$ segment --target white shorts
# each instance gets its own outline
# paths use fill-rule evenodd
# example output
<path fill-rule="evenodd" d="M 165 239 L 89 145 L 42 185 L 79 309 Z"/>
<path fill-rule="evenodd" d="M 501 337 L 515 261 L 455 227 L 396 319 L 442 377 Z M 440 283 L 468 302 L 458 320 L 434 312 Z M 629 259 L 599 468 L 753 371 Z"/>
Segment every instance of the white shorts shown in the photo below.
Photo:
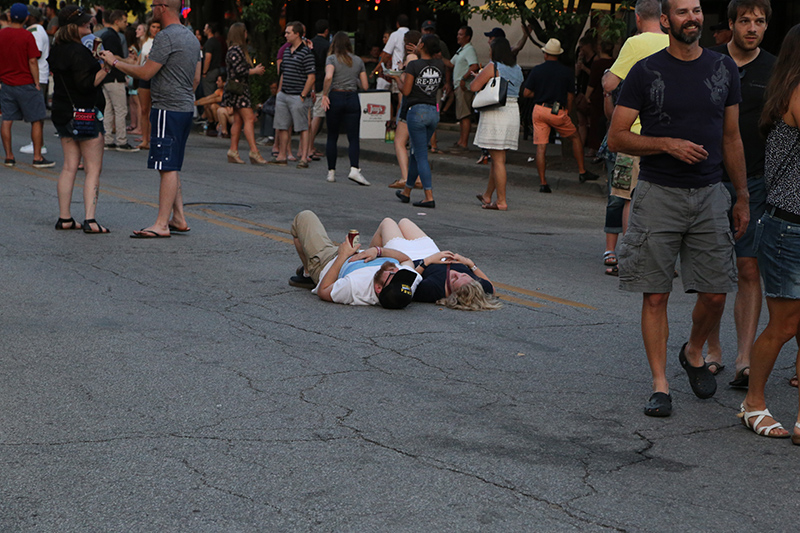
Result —
<path fill-rule="evenodd" d="M 396 237 L 385 243 L 384 247 L 396 250 L 406 255 L 412 260 L 423 259 L 440 251 L 432 239 L 428 236 L 410 240 L 400 237 Z"/>

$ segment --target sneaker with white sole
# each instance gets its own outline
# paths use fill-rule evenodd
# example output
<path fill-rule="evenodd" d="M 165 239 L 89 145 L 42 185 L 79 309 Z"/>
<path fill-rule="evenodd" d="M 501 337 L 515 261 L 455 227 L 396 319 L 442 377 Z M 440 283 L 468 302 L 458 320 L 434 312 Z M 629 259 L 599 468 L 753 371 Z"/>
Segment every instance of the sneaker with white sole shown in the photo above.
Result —
<path fill-rule="evenodd" d="M 359 168 L 351 167 L 348 179 L 357 183 L 363 186 L 368 186 L 371 184 L 362 175 Z"/>
<path fill-rule="evenodd" d="M 335 182 L 335 170 L 329 170 L 327 176 L 326 181 L 329 182 Z"/>
<path fill-rule="evenodd" d="M 20 153 L 27 154 L 34 154 L 34 149 L 32 141 L 30 144 L 24 146 L 19 149 Z M 43 145 L 41 149 L 41 153 L 42 155 L 47 154 L 47 148 Z"/>
<path fill-rule="evenodd" d="M 35 168 L 51 168 L 55 166 L 55 162 L 47 160 L 43 156 L 42 159 L 38 160 L 34 160 L 31 165 Z"/>

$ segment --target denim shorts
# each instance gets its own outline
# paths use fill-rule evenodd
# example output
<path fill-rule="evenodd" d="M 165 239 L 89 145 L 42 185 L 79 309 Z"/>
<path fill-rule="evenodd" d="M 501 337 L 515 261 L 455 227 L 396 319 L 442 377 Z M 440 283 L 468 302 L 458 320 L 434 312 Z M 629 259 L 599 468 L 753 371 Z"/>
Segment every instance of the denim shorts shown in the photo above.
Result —
<path fill-rule="evenodd" d="M 765 212 L 757 223 L 755 239 L 759 268 L 763 279 L 765 296 L 773 298 L 800 299 L 800 225 L 782 220 Z"/>
<path fill-rule="evenodd" d="M 681 281 L 686 292 L 727 293 L 737 291 L 737 275 L 733 245 L 734 241 L 730 228 L 727 213 L 730 206 L 730 196 L 721 183 L 698 188 L 680 188 L 660 186 L 646 181 L 639 181 L 633 196 L 628 230 L 621 240 L 618 252 L 620 288 L 631 292 L 658 293 L 671 292 L 676 262 L 679 257 L 681 261 Z"/>
<path fill-rule="evenodd" d="M 750 199 L 749 203 L 750 213 L 750 219 L 745 233 L 735 244 L 736 257 L 756 258 L 755 245 L 755 235 L 757 223 L 765 211 L 766 207 L 766 190 L 764 177 L 760 177 L 748 178 L 747 183 Z M 737 197 L 733 185 L 729 182 L 723 183 L 731 196 L 731 203 L 735 204 Z M 729 216 L 732 225 L 732 215 L 729 210 Z"/>

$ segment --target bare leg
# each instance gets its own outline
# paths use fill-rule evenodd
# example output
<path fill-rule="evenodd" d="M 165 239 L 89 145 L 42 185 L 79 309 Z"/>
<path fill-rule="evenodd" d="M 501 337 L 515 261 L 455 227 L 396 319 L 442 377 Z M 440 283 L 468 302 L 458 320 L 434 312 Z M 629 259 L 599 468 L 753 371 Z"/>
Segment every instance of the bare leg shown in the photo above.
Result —
<path fill-rule="evenodd" d="M 182 198 L 180 191 L 180 182 L 177 171 L 160 171 L 161 179 L 159 193 L 159 206 L 157 218 L 155 223 L 149 227 L 139 231 L 134 231 L 135 234 L 140 234 L 148 231 L 152 231 L 160 235 L 169 235 L 169 230 L 168 226 L 170 218 L 170 214 L 174 211 L 174 221 L 186 223 L 183 213 Z"/>
<path fill-rule="evenodd" d="M 400 178 L 404 183 L 408 175 L 409 159 L 406 145 L 407 145 L 409 138 L 407 123 L 398 121 L 395 133 L 394 147 L 401 174 Z"/>
<path fill-rule="evenodd" d="M 139 148 L 149 148 L 151 127 L 149 115 L 150 115 L 151 105 L 151 97 L 149 89 L 140 89 L 138 94 L 141 111 L 141 120 L 142 142 L 139 146 Z"/>
<path fill-rule="evenodd" d="M 287 161 L 288 157 L 289 149 L 289 144 L 290 138 L 288 130 L 277 130 L 277 137 L 280 145 L 278 154 L 276 157 L 277 160 L 282 161 Z"/>
<path fill-rule="evenodd" d="M 309 158 L 315 151 L 314 147 L 315 139 L 321 127 L 322 117 L 312 118 L 310 122 L 310 132 L 308 141 L 307 154 Z M 311 111 L 312 115 L 313 115 L 313 110 Z"/>
<path fill-rule="evenodd" d="M 399 221 L 398 225 L 402 233 L 403 237 L 409 240 L 420 238 L 427 237 L 427 234 L 412 221 L 406 218 L 404 218 Z"/>
<path fill-rule="evenodd" d="M 86 220 L 94 219 L 96 214 L 96 209 L 99 193 L 99 180 L 102 169 L 102 163 L 104 146 L 103 145 L 103 137 L 99 136 L 97 138 L 88 140 L 80 141 L 78 158 L 82 157 L 84 161 L 85 172 L 84 189 L 83 194 Z"/>
<path fill-rule="evenodd" d="M 241 114 L 241 109 L 235 109 L 233 116 L 233 122 L 230 128 L 230 152 L 238 152 L 238 145 L 240 136 L 243 126 L 243 118 Z"/>
<path fill-rule="evenodd" d="M 57 190 L 59 210 L 59 218 L 68 219 L 72 217 L 70 208 L 76 175 L 81 156 L 81 152 L 79 144 L 74 140 L 70 138 L 61 138 L 61 142 L 63 154 L 63 166 L 57 182 Z"/>
<path fill-rule="evenodd" d="M 738 290 L 735 301 L 734 310 L 734 317 L 737 335 L 737 347 L 738 351 L 735 366 L 737 370 L 750 365 L 750 356 L 756 335 L 762 304 L 762 298 L 760 276 L 757 259 L 753 257 L 743 257 L 737 259 L 738 275 Z"/>
<path fill-rule="evenodd" d="M 765 396 L 764 392 L 767 380 L 783 345 L 797 335 L 800 322 L 800 301 L 766 297 L 769 314 L 769 321 L 767 326 L 755 342 L 752 351 L 748 392 L 743 404 L 747 411 L 762 410 L 766 408 Z M 760 426 L 771 425 L 775 421 L 769 417 L 765 417 Z M 771 435 L 785 435 L 786 431 L 772 430 Z"/>
<path fill-rule="evenodd" d="M 34 152 L 34 161 L 43 159 L 42 158 L 41 150 L 43 145 L 43 121 L 38 121 L 31 123 L 31 138 L 33 142 Z"/>
<path fill-rule="evenodd" d="M 5 159 L 14 159 L 12 144 L 12 129 L 13 121 L 9 121 L 3 120 L 0 129 L 2 139 L 2 143 L 5 151 Z"/>
<path fill-rule="evenodd" d="M 308 161 L 309 157 L 308 148 L 308 143 L 309 133 L 307 129 L 306 131 L 300 132 L 300 142 L 298 152 L 298 158 L 302 161 Z"/>
<path fill-rule="evenodd" d="M 669 293 L 644 293 L 641 326 L 644 345 L 651 371 L 653 381 L 652 386 L 654 392 L 669 393 L 669 386 L 666 376 L 666 351 L 669 332 L 667 308 Z"/>
<path fill-rule="evenodd" d="M 489 150 L 491 157 L 491 175 L 493 178 L 495 188 L 496 186 L 497 200 L 496 205 L 501 210 L 507 208 L 506 191 L 507 172 L 506 171 L 506 150 Z M 490 187 L 492 184 L 492 179 L 490 179 Z M 491 193 L 487 197 L 491 199 Z"/>
<path fill-rule="evenodd" d="M 536 145 L 536 164 L 537 170 L 541 185 L 546 185 L 547 183 L 545 176 L 546 166 L 546 154 L 547 144 Z"/>
<path fill-rule="evenodd" d="M 258 153 L 258 148 L 255 141 L 254 124 L 254 114 L 252 108 L 243 108 L 238 111 L 243 123 L 243 129 L 245 137 L 248 143 L 250 153 Z"/>
<path fill-rule="evenodd" d="M 398 237 L 402 238 L 404 236 L 396 222 L 392 219 L 387 217 L 382 220 L 377 229 L 370 242 L 370 247 L 379 246 L 384 246 L 386 242 Z"/>
<path fill-rule="evenodd" d="M 724 310 L 726 294 L 698 293 L 696 303 L 693 310 L 692 317 L 692 327 L 685 351 L 685 355 L 689 364 L 696 367 L 702 366 L 704 362 L 702 355 L 702 349 L 714 327 L 719 325 L 720 319 Z"/>
<path fill-rule="evenodd" d="M 571 136 L 572 147 L 573 149 L 573 154 L 576 160 L 580 175 L 586 172 L 584 161 L 584 152 L 582 143 L 579 135 L 576 133 Z"/>
<path fill-rule="evenodd" d="M 468 148 L 468 142 L 469 134 L 471 130 L 471 118 L 468 116 L 460 120 L 460 135 L 459 140 L 457 144 L 462 148 Z"/>

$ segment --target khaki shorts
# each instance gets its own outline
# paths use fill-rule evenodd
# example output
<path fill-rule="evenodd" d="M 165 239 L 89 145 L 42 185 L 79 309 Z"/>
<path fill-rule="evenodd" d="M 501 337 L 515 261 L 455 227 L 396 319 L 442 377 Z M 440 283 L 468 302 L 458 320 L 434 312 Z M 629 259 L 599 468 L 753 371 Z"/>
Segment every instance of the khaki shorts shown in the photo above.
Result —
<path fill-rule="evenodd" d="M 322 103 L 322 94 L 321 92 L 316 95 L 316 99 L 313 106 L 312 113 L 312 119 L 320 118 L 324 118 L 326 116 L 326 112 L 323 110 Z"/>
<path fill-rule="evenodd" d="M 338 247 L 330 240 L 324 227 L 318 217 L 310 210 L 300 212 L 295 218 L 291 227 L 291 235 L 298 239 L 307 260 L 306 268 L 313 281 L 318 284 L 320 274 L 324 267 L 338 255 Z"/>
<path fill-rule="evenodd" d="M 730 196 L 722 183 L 696 188 L 665 187 L 645 181 L 638 184 L 632 201 L 628 230 L 622 238 L 618 248 L 620 289 L 633 292 L 652 293 L 669 293 L 672 289 L 676 261 L 680 256 L 682 284 L 685 292 L 716 293 L 728 293 L 737 291 L 737 276 L 733 236 L 731 232 L 727 212 L 730 208 Z"/>
<path fill-rule="evenodd" d="M 473 114 L 473 110 L 471 106 L 475 94 L 467 90 L 463 90 L 459 87 L 455 87 L 455 100 L 456 104 L 455 109 L 456 119 L 459 120 L 469 117 Z"/>
<path fill-rule="evenodd" d="M 576 129 L 566 109 L 559 110 L 558 114 L 552 114 L 551 109 L 542 105 L 535 105 L 532 115 L 533 129 L 533 145 L 548 145 L 551 128 L 556 130 L 562 138 L 566 138 L 570 137 L 576 133 Z"/>

